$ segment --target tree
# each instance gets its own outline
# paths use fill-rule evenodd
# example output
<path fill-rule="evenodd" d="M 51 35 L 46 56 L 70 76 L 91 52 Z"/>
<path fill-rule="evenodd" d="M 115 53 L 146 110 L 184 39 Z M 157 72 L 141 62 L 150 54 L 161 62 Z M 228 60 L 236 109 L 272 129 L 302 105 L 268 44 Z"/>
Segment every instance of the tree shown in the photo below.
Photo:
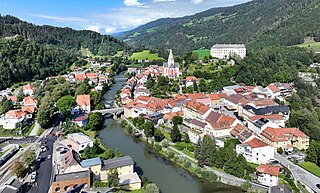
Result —
<path fill-rule="evenodd" d="M 98 112 L 94 112 L 96 113 L 90 113 L 88 118 L 88 122 L 87 129 L 92 130 L 97 130 L 101 129 L 103 123 L 102 114 Z"/>
<path fill-rule="evenodd" d="M 283 154 L 283 150 L 282 147 L 278 147 L 277 150 L 277 151 L 279 154 Z"/>
<path fill-rule="evenodd" d="M 19 101 L 19 102 L 23 100 L 24 96 L 24 94 L 22 89 L 21 87 L 18 91 L 17 97 L 17 101 Z"/>
<path fill-rule="evenodd" d="M 90 91 L 90 99 L 94 110 L 101 110 L 105 108 L 103 101 L 103 97 L 101 93 L 101 92 L 96 91 L 92 91 L 91 93 Z"/>
<path fill-rule="evenodd" d="M 199 82 L 199 88 L 200 92 L 206 92 L 207 91 L 206 84 L 205 80 L 202 78 L 201 78 Z"/>
<path fill-rule="evenodd" d="M 119 175 L 117 169 L 111 169 L 111 170 L 108 175 L 108 179 L 107 179 L 109 187 L 118 187 L 119 185 Z"/>
<path fill-rule="evenodd" d="M 155 128 L 152 122 L 148 121 L 146 122 L 140 127 L 144 129 L 144 133 L 145 133 L 147 137 L 152 137 L 154 136 L 154 132 Z"/>
<path fill-rule="evenodd" d="M 186 133 L 183 133 L 183 141 L 186 143 L 190 143 L 191 142 L 189 137 L 188 133 L 184 132 Z"/>
<path fill-rule="evenodd" d="M 196 93 L 198 90 L 198 86 L 196 80 L 193 80 L 193 89 Z"/>
<path fill-rule="evenodd" d="M 52 126 L 53 118 L 53 116 L 55 112 L 55 108 L 54 103 L 51 97 L 49 96 L 44 96 L 46 97 L 42 98 L 40 107 L 39 108 L 38 113 L 37 120 L 40 126 L 44 128 L 48 128 Z"/>
<path fill-rule="evenodd" d="M 161 142 L 165 137 L 163 133 L 158 129 L 155 131 L 154 137 L 156 142 Z"/>
<path fill-rule="evenodd" d="M 132 121 L 133 125 L 135 125 L 138 129 L 142 129 L 139 127 L 145 123 L 145 119 L 143 117 L 139 116 L 140 117 L 135 117 Z"/>
<path fill-rule="evenodd" d="M 195 148 L 195 157 L 200 165 L 204 164 L 211 165 L 212 161 L 211 159 L 213 158 L 217 150 L 216 148 L 216 144 L 215 139 L 207 135 L 205 135 L 201 141 L 201 138 L 198 142 L 198 143 Z"/>
<path fill-rule="evenodd" d="M 91 89 L 90 85 L 89 85 L 87 80 L 83 81 L 77 89 L 75 93 L 76 97 L 78 95 L 84 95 L 89 94 Z"/>
<path fill-rule="evenodd" d="M 320 165 L 320 143 L 314 140 L 311 140 L 309 147 L 307 151 L 307 155 L 305 161 L 313 162 L 314 163 L 318 165 L 319 167 Z"/>
<path fill-rule="evenodd" d="M 16 160 L 18 161 L 15 161 L 11 168 L 11 170 L 17 177 L 21 178 L 25 176 L 27 171 L 27 169 L 25 165 L 26 164 L 23 164 L 20 160 Z"/>
<path fill-rule="evenodd" d="M 76 106 L 76 101 L 74 97 L 70 95 L 66 95 L 68 96 L 65 96 L 61 98 L 57 101 L 57 107 L 59 110 L 61 112 L 66 115 L 70 113 L 71 109 Z"/>
<path fill-rule="evenodd" d="M 84 159 L 89 159 L 93 158 L 97 156 L 97 147 L 94 145 L 93 147 L 87 146 L 84 150 L 82 154 L 81 152 L 81 157 Z"/>
<path fill-rule="evenodd" d="M 158 187 L 157 188 L 156 184 L 152 183 L 150 183 L 146 185 L 145 192 L 148 193 L 160 193 L 160 191 Z"/>
<path fill-rule="evenodd" d="M 29 151 L 25 152 L 22 158 L 22 161 L 27 167 L 31 165 L 34 161 L 36 157 L 36 155 L 35 151 L 31 150 L 27 150 Z"/>
<path fill-rule="evenodd" d="M 13 109 L 13 105 L 12 101 L 7 99 L 7 97 L 4 97 L 2 101 L 1 102 L 1 114 L 4 114 L 10 110 Z"/>
<path fill-rule="evenodd" d="M 168 78 L 163 76 L 159 76 L 158 79 L 158 85 L 161 86 L 167 86 L 169 82 L 169 79 Z"/>
<path fill-rule="evenodd" d="M 174 125 L 178 125 L 182 124 L 183 120 L 184 119 L 180 116 L 174 116 L 172 120 L 172 122 Z"/>
<path fill-rule="evenodd" d="M 175 142 L 180 142 L 181 140 L 181 134 L 179 130 L 177 125 L 174 125 L 172 130 L 170 134 L 170 136 L 172 140 L 172 142 L 177 143 Z"/>

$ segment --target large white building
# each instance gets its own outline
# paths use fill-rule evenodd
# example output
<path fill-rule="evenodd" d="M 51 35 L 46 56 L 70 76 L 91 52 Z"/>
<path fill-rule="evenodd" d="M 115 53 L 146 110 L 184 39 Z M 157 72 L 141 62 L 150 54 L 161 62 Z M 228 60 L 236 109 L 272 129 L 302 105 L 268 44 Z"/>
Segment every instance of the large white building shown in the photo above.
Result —
<path fill-rule="evenodd" d="M 221 59 L 229 59 L 231 55 L 232 56 L 234 55 L 238 56 L 243 59 L 246 55 L 246 48 L 244 44 L 217 44 L 213 46 L 212 45 L 211 52 L 211 56 L 214 57 Z"/>

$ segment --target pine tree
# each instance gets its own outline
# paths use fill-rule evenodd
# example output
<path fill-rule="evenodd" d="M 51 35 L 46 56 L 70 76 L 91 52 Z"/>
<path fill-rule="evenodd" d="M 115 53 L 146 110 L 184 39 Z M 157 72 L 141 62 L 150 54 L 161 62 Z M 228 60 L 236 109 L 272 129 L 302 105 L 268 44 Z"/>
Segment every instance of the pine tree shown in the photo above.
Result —
<path fill-rule="evenodd" d="M 175 142 L 180 142 L 181 140 L 181 134 L 179 130 L 177 125 L 175 123 L 173 127 L 173 128 L 170 134 L 170 136 L 172 140 L 172 142 L 177 143 Z"/>

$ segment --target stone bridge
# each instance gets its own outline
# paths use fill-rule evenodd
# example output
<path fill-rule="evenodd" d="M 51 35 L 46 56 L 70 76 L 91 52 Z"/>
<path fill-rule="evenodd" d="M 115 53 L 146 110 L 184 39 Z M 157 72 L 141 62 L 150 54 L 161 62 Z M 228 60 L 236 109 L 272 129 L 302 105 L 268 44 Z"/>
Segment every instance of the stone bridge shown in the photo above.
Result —
<path fill-rule="evenodd" d="M 98 112 L 102 114 L 102 115 L 109 114 L 117 114 L 122 113 L 124 112 L 124 108 L 109 108 L 111 109 L 96 110 L 92 111 L 94 114 L 94 112 Z"/>

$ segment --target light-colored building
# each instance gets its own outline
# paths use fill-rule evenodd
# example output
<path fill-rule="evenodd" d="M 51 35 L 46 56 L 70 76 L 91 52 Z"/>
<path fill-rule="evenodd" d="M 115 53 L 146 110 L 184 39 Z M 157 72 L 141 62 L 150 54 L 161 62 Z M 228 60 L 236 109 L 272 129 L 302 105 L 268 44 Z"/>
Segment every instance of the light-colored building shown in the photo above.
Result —
<path fill-rule="evenodd" d="M 70 145 L 72 149 L 78 153 L 81 153 L 87 146 L 92 147 L 94 146 L 93 140 L 89 137 L 81 132 L 77 133 L 73 133 L 68 135 L 68 145 Z"/>
<path fill-rule="evenodd" d="M 23 126 L 23 123 L 24 121 L 27 117 L 27 113 L 20 109 L 18 110 L 11 110 L 6 113 L 4 117 L 3 115 L 0 119 L 0 125 L 2 125 L 4 129 L 14 129 L 20 127 L 18 126 Z"/>
<path fill-rule="evenodd" d="M 28 84 L 28 85 L 23 86 L 23 92 L 25 96 L 30 95 L 28 96 L 32 96 L 34 92 L 35 89 L 33 85 Z"/>
<path fill-rule="evenodd" d="M 201 120 L 205 119 L 205 118 L 210 112 L 210 107 L 202 103 L 191 100 L 190 100 L 186 102 L 185 102 L 182 107 L 183 115 L 184 113 L 184 118 L 189 119 L 197 119 Z"/>
<path fill-rule="evenodd" d="M 256 169 L 257 171 L 258 182 L 264 185 L 269 186 L 277 186 L 279 182 L 278 177 L 280 169 L 280 166 L 273 166 L 264 164 L 260 164 L 258 168 Z"/>
<path fill-rule="evenodd" d="M 236 146 L 236 150 L 237 154 L 240 154 L 244 156 L 248 162 L 259 164 L 263 163 L 264 164 L 268 163 L 270 160 L 274 159 L 274 153 L 275 151 L 273 147 L 264 142 L 257 138 L 254 138 L 250 141 L 246 142 L 242 144 L 237 144 Z"/>
<path fill-rule="evenodd" d="M 211 47 L 211 56 L 214 57 L 221 59 L 228 59 L 232 56 L 237 56 L 241 58 L 241 59 L 245 58 L 246 54 L 246 48 L 244 44 L 217 44 Z"/>
<path fill-rule="evenodd" d="M 162 75 L 166 77 L 172 78 L 176 78 L 180 76 L 179 65 L 178 63 L 175 63 L 173 54 L 171 48 L 170 51 L 169 55 L 168 60 L 167 62 L 163 63 L 163 70 Z"/>
<path fill-rule="evenodd" d="M 76 100 L 78 107 L 82 109 L 84 112 L 89 113 L 91 110 L 91 108 L 90 95 L 78 95 Z"/>

